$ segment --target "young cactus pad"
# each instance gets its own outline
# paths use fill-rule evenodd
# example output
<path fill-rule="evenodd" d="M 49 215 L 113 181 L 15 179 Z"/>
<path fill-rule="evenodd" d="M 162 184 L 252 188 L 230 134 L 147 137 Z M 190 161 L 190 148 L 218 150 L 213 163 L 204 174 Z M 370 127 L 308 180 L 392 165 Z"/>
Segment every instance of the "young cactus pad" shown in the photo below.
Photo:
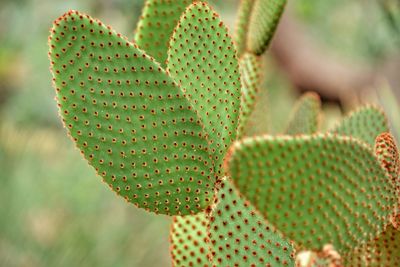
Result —
<path fill-rule="evenodd" d="M 237 61 L 235 48 L 225 26 L 216 13 L 206 3 L 198 2 L 188 7 L 182 16 L 172 37 L 168 54 L 167 67 L 170 74 L 181 86 L 183 90 L 187 95 L 202 121 L 209 136 L 210 150 L 214 157 L 215 172 L 218 173 L 227 149 L 236 138 L 236 134 L 240 107 L 241 87 L 239 67 Z"/>
<path fill-rule="evenodd" d="M 166 214 L 194 214 L 207 207 L 213 195 L 212 164 L 208 150 L 208 144 L 199 118 L 177 84 L 158 64 L 135 45 L 98 21 L 76 11 L 70 11 L 55 21 L 49 38 L 51 67 L 61 116 L 69 134 L 90 164 L 111 188 L 128 201 L 149 211 Z"/>
<path fill-rule="evenodd" d="M 345 252 L 374 237 L 387 225 L 396 203 L 395 192 L 388 175 L 382 167 L 371 149 L 359 141 L 345 137 L 326 135 L 316 135 L 314 136 L 288 137 L 261 137 L 245 139 L 235 144 L 227 157 L 226 167 L 238 189 L 264 216 L 284 234 L 296 242 L 301 248 L 319 250 L 326 244 L 332 244 L 339 253 Z"/>

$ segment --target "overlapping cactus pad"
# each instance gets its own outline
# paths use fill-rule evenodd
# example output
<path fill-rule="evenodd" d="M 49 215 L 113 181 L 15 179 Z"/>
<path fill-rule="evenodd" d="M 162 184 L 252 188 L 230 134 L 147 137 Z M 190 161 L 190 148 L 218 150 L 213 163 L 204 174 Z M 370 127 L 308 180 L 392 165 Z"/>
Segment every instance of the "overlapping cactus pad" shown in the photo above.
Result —
<path fill-rule="evenodd" d="M 325 244 L 332 244 L 341 253 L 351 249 L 375 236 L 384 229 L 393 213 L 396 202 L 395 192 L 388 175 L 379 162 L 370 148 L 356 140 L 345 137 L 326 135 L 297 137 L 266 137 L 249 138 L 235 144 L 229 154 L 226 164 L 228 170 L 238 188 L 257 208 L 268 220 L 287 236 L 292 239 L 302 248 L 319 250 Z"/>
<path fill-rule="evenodd" d="M 317 132 L 319 128 L 321 112 L 321 102 L 319 97 L 316 93 L 308 92 L 303 95 L 297 102 L 293 110 L 286 130 L 286 134 L 292 135 L 307 134 L 313 134 Z"/>
<path fill-rule="evenodd" d="M 170 250 L 174 267 L 194 266 L 205 267 L 211 266 L 208 258 L 209 246 L 207 235 L 208 219 L 206 213 L 198 213 L 200 214 L 189 216 L 183 216 L 185 217 L 178 216 L 174 217 L 171 229 L 170 238 L 171 247 Z"/>
<path fill-rule="evenodd" d="M 216 13 L 206 3 L 201 2 L 190 5 L 183 15 L 172 37 L 168 54 L 167 66 L 171 76 L 181 85 L 204 124 L 209 137 L 210 149 L 214 156 L 215 165 L 218 172 L 226 151 L 232 142 L 236 139 L 236 135 L 240 106 L 241 86 L 239 68 L 235 48 L 225 26 Z"/>
<path fill-rule="evenodd" d="M 211 245 L 211 259 L 214 266 L 294 266 L 294 250 L 290 241 L 286 239 L 270 224 L 264 220 L 263 216 L 256 211 L 253 206 L 242 197 L 239 194 L 227 178 L 221 182 L 210 217 L 209 237 Z"/>
<path fill-rule="evenodd" d="M 135 38 L 135 42 L 141 49 L 145 50 L 147 54 L 153 57 L 163 65 L 167 57 L 167 52 L 169 45 L 169 41 L 174 29 L 186 7 L 192 3 L 192 0 L 147 0 L 143 9 L 142 15 L 138 23 Z"/>
<path fill-rule="evenodd" d="M 212 163 L 209 155 L 207 142 L 199 118 L 178 86 L 157 63 L 134 45 L 102 23 L 76 11 L 71 11 L 55 21 L 49 42 L 51 47 L 50 58 L 61 116 L 72 138 L 87 160 L 113 189 L 127 200 L 142 208 L 159 213 L 172 214 L 187 214 L 196 213 L 208 206 L 213 194 L 212 171 Z"/>
<path fill-rule="evenodd" d="M 365 106 L 355 111 L 351 112 L 348 116 L 333 129 L 330 132 L 346 136 L 351 136 L 365 142 L 373 147 L 375 143 L 375 138 L 380 134 L 384 132 L 388 132 L 389 128 L 386 116 L 385 115 L 382 110 L 374 106 Z"/>

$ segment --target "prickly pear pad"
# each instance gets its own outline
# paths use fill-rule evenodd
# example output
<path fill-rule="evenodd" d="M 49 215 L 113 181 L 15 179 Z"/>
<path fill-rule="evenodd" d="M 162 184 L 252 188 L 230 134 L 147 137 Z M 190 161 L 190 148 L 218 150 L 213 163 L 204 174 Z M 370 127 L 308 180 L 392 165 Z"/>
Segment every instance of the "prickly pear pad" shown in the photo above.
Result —
<path fill-rule="evenodd" d="M 212 165 L 205 136 L 200 120 L 176 83 L 158 64 L 135 45 L 98 21 L 76 11 L 70 11 L 55 21 L 49 40 L 51 65 L 61 117 L 72 139 L 89 163 L 111 188 L 128 201 L 149 211 L 171 215 L 178 214 L 194 214 L 206 208 L 211 200 L 213 192 L 212 173 Z"/>

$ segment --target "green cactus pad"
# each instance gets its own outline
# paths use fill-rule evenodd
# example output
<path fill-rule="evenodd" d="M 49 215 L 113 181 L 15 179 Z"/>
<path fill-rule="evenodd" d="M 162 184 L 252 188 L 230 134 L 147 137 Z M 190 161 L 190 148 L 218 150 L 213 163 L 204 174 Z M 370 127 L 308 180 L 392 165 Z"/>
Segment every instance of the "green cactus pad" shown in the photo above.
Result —
<path fill-rule="evenodd" d="M 400 229 L 397 229 L 392 226 L 388 226 L 387 229 L 376 238 L 369 242 L 365 245 L 357 249 L 350 254 L 343 255 L 344 261 L 345 266 L 360 267 L 391 267 L 400 266 Z"/>
<path fill-rule="evenodd" d="M 242 89 L 241 102 L 240 117 L 238 129 L 238 138 L 242 138 L 245 133 L 247 123 L 254 108 L 256 102 L 256 98 L 260 90 L 261 78 L 261 73 L 262 68 L 260 58 L 254 55 L 249 53 L 245 53 L 239 61 L 242 80 Z"/>
<path fill-rule="evenodd" d="M 235 29 L 235 34 L 234 38 L 237 49 L 237 53 L 239 56 L 243 54 L 245 52 L 247 43 L 247 35 L 249 22 L 252 9 L 254 2 L 254 0 L 240 0 L 240 2 L 237 17 L 237 21 Z"/>
<path fill-rule="evenodd" d="M 110 187 L 120 195 L 137 206 L 153 212 L 167 214 L 194 214 L 207 207 L 212 197 L 213 191 L 211 159 L 200 121 L 179 87 L 155 61 L 134 45 L 102 23 L 76 11 L 70 11 L 55 21 L 49 40 L 50 50 L 49 54 L 60 113 L 64 123 L 76 145 L 90 164 Z"/>
<path fill-rule="evenodd" d="M 397 206 L 395 207 L 394 216 L 392 220 L 393 223 L 400 226 L 400 158 L 399 151 L 396 144 L 393 136 L 389 133 L 381 133 L 376 139 L 375 148 L 375 152 L 380 161 L 382 166 L 386 169 L 389 174 L 391 178 L 393 187 L 395 188 L 398 201 L 397 202 Z"/>
<path fill-rule="evenodd" d="M 214 165 L 218 173 L 227 149 L 236 137 L 238 119 L 240 107 L 241 86 L 239 69 L 235 49 L 227 30 L 217 14 L 206 3 L 193 3 L 183 14 L 170 42 L 167 64 L 170 75 L 179 83 L 201 118 L 210 141 L 210 150 L 214 157 Z"/>
<path fill-rule="evenodd" d="M 192 0 L 147 0 L 143 9 L 142 15 L 138 23 L 135 35 L 135 43 L 148 54 L 153 57 L 164 66 L 167 58 L 167 52 L 169 45 L 169 41 L 182 13 L 184 12 L 186 7 L 192 3 Z"/>
<path fill-rule="evenodd" d="M 263 54 L 269 45 L 277 27 L 280 18 L 283 12 L 287 0 L 255 0 L 253 7 L 248 28 L 247 41 L 247 50 L 258 55 Z"/>
<path fill-rule="evenodd" d="M 389 128 L 386 116 L 382 110 L 374 106 L 365 106 L 351 113 L 345 118 L 335 127 L 330 132 L 346 136 L 351 136 L 365 142 L 373 147 L 375 143 L 375 138 L 380 134 L 384 132 L 388 132 Z"/>
<path fill-rule="evenodd" d="M 287 126 L 286 133 L 290 135 L 309 134 L 313 134 L 317 132 L 319 128 L 321 112 L 321 102 L 319 96 L 316 94 L 311 92 L 307 92 L 298 100 L 293 110 Z"/>
<path fill-rule="evenodd" d="M 264 221 L 263 216 L 256 211 L 253 206 L 240 195 L 229 180 L 223 179 L 219 185 L 219 189 L 215 199 L 215 204 L 211 211 L 210 218 L 209 237 L 211 245 L 211 255 L 213 266 L 294 266 L 294 257 L 295 253 L 290 241 L 286 240 L 273 226 Z"/>
<path fill-rule="evenodd" d="M 327 134 L 321 135 L 292 137 L 284 136 L 275 138 L 270 136 L 249 138 L 234 144 L 227 157 L 225 165 L 235 184 L 247 199 L 274 225 L 284 234 L 293 240 L 303 249 L 320 250 L 324 244 L 332 244 L 339 253 L 345 252 L 370 239 L 383 230 L 388 223 L 396 202 L 395 193 L 391 185 L 390 177 L 381 166 L 373 151 L 365 144 L 355 139 Z"/>
<path fill-rule="evenodd" d="M 207 241 L 207 228 L 208 224 L 207 215 L 204 213 L 200 213 L 195 215 L 180 217 L 182 216 L 175 216 L 171 227 L 170 238 L 170 245 L 171 243 L 170 252 L 172 257 L 173 267 L 184 267 L 191 266 L 206 267 L 211 266 L 208 257 L 208 249 L 209 245 Z"/>

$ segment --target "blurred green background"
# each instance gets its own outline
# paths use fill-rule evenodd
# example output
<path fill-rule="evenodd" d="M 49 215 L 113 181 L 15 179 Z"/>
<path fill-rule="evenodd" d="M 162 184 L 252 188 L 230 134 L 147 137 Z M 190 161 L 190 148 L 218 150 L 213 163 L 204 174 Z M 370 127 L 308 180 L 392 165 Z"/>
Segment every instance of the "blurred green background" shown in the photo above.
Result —
<path fill-rule="evenodd" d="M 70 9 L 77 9 L 101 20 L 131 39 L 143 4 L 143 0 L 89 0 L 85 1 L 37 0 L 0 0 L 0 266 L 171 266 L 168 252 L 169 218 L 146 213 L 123 201 L 100 182 L 93 169 L 86 164 L 67 136 L 58 117 L 47 56 L 47 37 L 52 21 Z M 290 1 L 286 16 L 302 25 L 304 32 L 311 41 L 336 60 L 349 62 L 371 69 L 378 78 L 368 85 L 368 90 L 353 94 L 350 87 L 345 95 L 327 93 L 322 87 L 304 86 L 295 80 L 279 58 L 279 45 L 266 55 L 265 89 L 261 94 L 253 120 L 252 134 L 280 132 L 296 97 L 304 90 L 320 90 L 324 101 L 325 119 L 324 128 L 328 127 L 340 118 L 343 112 L 365 101 L 381 103 L 388 112 L 393 126 L 399 130 L 399 111 L 396 98 L 400 76 L 398 64 L 400 42 L 398 12 L 395 0 L 343 0 L 331 1 L 309 0 Z M 237 1 L 212 1 L 214 6 L 233 31 Z M 292 51 L 298 51 L 297 43 L 291 43 Z M 381 72 L 381 66 L 388 67 L 387 72 Z M 290 27 L 282 27 L 284 31 L 290 31 Z M 283 38 L 277 36 L 276 44 Z"/>

